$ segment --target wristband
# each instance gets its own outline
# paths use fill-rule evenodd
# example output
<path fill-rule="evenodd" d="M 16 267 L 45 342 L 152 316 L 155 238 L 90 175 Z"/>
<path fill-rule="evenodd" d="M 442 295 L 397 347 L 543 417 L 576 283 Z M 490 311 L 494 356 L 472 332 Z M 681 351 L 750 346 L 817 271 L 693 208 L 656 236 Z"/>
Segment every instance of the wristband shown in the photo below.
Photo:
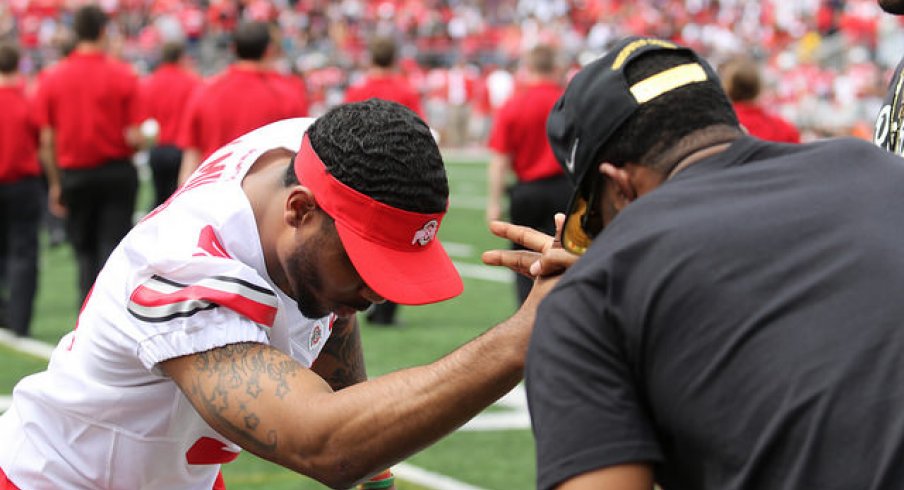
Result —
<path fill-rule="evenodd" d="M 391 471 L 388 469 L 373 477 L 373 478 L 359 485 L 357 489 L 364 490 L 377 490 L 391 488 L 394 484 L 395 478 Z"/>

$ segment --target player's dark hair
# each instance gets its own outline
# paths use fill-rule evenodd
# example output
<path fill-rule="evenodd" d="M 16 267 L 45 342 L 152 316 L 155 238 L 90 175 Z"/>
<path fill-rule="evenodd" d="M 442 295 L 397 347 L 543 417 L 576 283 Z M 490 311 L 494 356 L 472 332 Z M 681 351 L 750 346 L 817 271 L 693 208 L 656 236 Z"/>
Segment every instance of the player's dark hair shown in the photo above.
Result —
<path fill-rule="evenodd" d="M 11 75 L 17 72 L 20 58 L 20 53 L 17 47 L 11 43 L 7 42 L 2 42 L 0 45 L 0 74 Z"/>
<path fill-rule="evenodd" d="M 233 36 L 236 56 L 239 60 L 256 61 L 262 60 L 271 41 L 269 26 L 263 22 L 249 21 L 251 22 L 242 22 L 235 30 Z"/>
<path fill-rule="evenodd" d="M 102 34 L 108 20 L 108 16 L 97 5 L 86 5 L 81 7 L 75 12 L 73 22 L 73 29 L 76 35 L 77 41 L 95 42 L 99 40 Z"/>
<path fill-rule="evenodd" d="M 441 155 L 428 126 L 411 110 L 397 103 L 378 99 L 370 99 L 366 101 L 337 106 L 316 120 L 307 130 L 312 146 L 331 174 L 346 185 L 376 200 L 396 208 L 423 213 L 440 212 L 446 210 L 449 193 L 447 178 Z M 294 177 L 287 176 L 287 184 Z M 290 167 L 287 173 L 295 175 Z"/>
<path fill-rule="evenodd" d="M 610 137 L 608 142 L 601 150 L 598 161 L 604 161 L 620 166 L 630 162 L 646 165 L 660 171 L 666 171 L 675 163 L 674 156 L 682 153 L 684 148 L 692 148 L 711 137 L 709 130 L 720 127 L 730 132 L 739 131 L 738 120 L 729 100 L 717 80 L 708 80 L 675 89 L 644 104 Z M 632 61 L 626 70 L 629 86 L 669 68 L 696 61 L 689 54 L 667 50 L 662 50 L 643 55 Z"/>
<path fill-rule="evenodd" d="M 177 63 L 182 57 L 184 53 L 185 45 L 179 41 L 170 41 L 163 44 L 161 60 L 163 64 L 170 64 Z"/>
<path fill-rule="evenodd" d="M 371 42 L 369 48 L 372 64 L 378 67 L 385 68 L 389 68 L 394 65 L 397 51 L 395 42 L 391 38 L 385 37 L 376 37 Z"/>

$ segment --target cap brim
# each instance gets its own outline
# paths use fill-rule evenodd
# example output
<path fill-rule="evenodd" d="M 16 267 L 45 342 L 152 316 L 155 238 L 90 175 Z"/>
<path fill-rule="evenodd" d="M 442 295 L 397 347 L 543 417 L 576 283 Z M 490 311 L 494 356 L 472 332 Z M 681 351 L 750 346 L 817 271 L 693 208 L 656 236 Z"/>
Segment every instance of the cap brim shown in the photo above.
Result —
<path fill-rule="evenodd" d="M 352 230 L 337 221 L 336 226 L 341 241 L 354 267 L 366 284 L 379 295 L 388 300 L 399 304 L 410 305 L 418 305 L 438 302 L 452 298 L 460 294 L 464 288 L 459 272 L 437 238 L 428 245 L 416 251 L 395 249 L 378 244 L 361 237 Z"/>

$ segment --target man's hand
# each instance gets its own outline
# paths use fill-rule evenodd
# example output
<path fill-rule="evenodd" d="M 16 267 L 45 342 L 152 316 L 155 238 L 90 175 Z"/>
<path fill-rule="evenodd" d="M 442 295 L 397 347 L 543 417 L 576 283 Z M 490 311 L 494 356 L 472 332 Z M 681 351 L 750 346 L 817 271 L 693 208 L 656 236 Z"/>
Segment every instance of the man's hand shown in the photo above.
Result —
<path fill-rule="evenodd" d="M 59 184 L 51 184 L 48 188 L 48 208 L 51 214 L 59 218 L 65 218 L 69 211 L 63 202 L 61 188 Z"/>
<path fill-rule="evenodd" d="M 490 250 L 483 253 L 482 260 L 486 265 L 505 266 L 517 273 L 533 278 L 553 276 L 560 274 L 573 264 L 579 257 L 564 250 L 561 246 L 560 238 L 565 216 L 560 213 L 555 216 L 556 230 L 555 238 L 528 227 L 515 225 L 506 222 L 496 221 L 490 223 L 490 229 L 493 234 L 524 246 L 528 250 Z"/>

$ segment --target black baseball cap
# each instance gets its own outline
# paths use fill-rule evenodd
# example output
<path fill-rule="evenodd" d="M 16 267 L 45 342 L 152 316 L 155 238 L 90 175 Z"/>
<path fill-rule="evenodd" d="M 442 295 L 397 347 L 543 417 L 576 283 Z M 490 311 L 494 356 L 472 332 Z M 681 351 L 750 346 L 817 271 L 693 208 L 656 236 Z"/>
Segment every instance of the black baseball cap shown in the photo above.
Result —
<path fill-rule="evenodd" d="M 598 223 L 594 226 L 590 223 L 601 219 L 595 215 L 602 182 L 600 177 L 595 180 L 588 194 L 585 180 L 599 164 L 599 153 L 616 130 L 643 104 L 675 89 L 691 84 L 713 80 L 719 82 L 714 70 L 692 50 L 661 39 L 641 37 L 629 37 L 620 41 L 602 57 L 588 64 L 576 74 L 554 106 L 547 121 L 548 138 L 555 157 L 577 187 L 570 202 L 562 234 L 563 247 L 576 254 L 583 254 L 602 225 Z M 648 53 L 666 50 L 687 53 L 694 61 L 665 69 L 633 84 L 629 84 L 624 69 L 634 60 Z"/>

